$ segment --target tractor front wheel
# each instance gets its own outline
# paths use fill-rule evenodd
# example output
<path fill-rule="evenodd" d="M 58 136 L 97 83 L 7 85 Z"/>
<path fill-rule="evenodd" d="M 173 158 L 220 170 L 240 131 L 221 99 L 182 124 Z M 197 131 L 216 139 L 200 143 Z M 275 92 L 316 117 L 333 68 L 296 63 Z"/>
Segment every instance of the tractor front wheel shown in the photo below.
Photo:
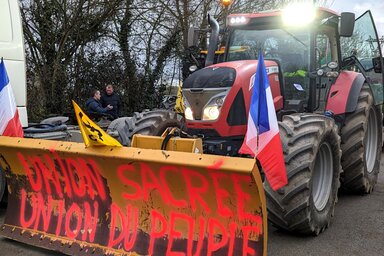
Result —
<path fill-rule="evenodd" d="M 279 125 L 288 179 L 288 184 L 277 191 L 273 191 L 268 182 L 265 182 L 265 187 L 269 220 L 277 227 L 292 232 L 302 234 L 318 234 L 327 228 L 333 215 L 339 186 L 339 180 L 341 169 L 341 159 L 340 138 L 335 124 L 333 119 L 324 116 L 313 114 L 295 114 L 284 116 Z"/>

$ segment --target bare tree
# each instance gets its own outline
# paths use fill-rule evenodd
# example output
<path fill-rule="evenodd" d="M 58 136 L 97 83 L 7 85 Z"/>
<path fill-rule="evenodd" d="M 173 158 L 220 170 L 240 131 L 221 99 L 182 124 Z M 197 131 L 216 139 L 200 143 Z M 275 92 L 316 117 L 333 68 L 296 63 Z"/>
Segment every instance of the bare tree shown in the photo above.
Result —
<path fill-rule="evenodd" d="M 37 0 L 25 0 L 21 2 L 22 6 L 22 16 L 24 28 L 24 33 L 30 55 L 30 60 L 41 87 L 40 94 L 40 99 L 43 103 L 46 113 L 62 113 L 66 105 L 70 105 L 70 101 L 62 96 L 68 86 L 67 65 L 71 62 L 74 55 L 80 48 L 89 42 L 102 36 L 105 32 L 105 21 L 111 18 L 114 14 L 121 0 L 74 0 L 70 1 L 62 0 L 49 0 L 45 1 Z"/>
<path fill-rule="evenodd" d="M 156 1 L 120 0 L 21 0 L 24 29 L 28 60 L 28 87 L 29 111 L 39 117 L 71 110 L 70 98 L 77 99 L 80 103 L 88 97 L 88 93 L 92 87 L 103 89 L 106 83 L 113 83 L 122 97 L 124 105 L 123 114 L 128 115 L 146 108 L 156 107 L 160 101 L 166 85 L 180 78 L 180 70 L 188 51 L 188 30 L 191 25 L 203 29 L 208 27 L 206 14 L 211 13 L 223 26 L 228 13 L 246 13 L 278 8 L 289 2 L 285 0 L 262 0 L 258 1 L 234 0 L 227 9 L 217 0 L 160 0 Z M 204 34 L 200 39 L 200 48 L 205 49 L 208 35 Z"/>
<path fill-rule="evenodd" d="M 128 113 L 148 108 L 156 107 L 161 100 L 161 94 L 162 90 L 159 84 L 163 73 L 164 68 L 172 57 L 179 41 L 179 30 L 178 26 L 173 27 L 169 21 L 169 17 L 162 7 L 155 2 L 145 1 L 124 0 L 117 14 L 114 19 L 114 30 L 111 37 L 118 45 L 124 64 L 125 79 L 121 81 L 120 87 L 124 94 L 123 96 L 124 104 Z"/>

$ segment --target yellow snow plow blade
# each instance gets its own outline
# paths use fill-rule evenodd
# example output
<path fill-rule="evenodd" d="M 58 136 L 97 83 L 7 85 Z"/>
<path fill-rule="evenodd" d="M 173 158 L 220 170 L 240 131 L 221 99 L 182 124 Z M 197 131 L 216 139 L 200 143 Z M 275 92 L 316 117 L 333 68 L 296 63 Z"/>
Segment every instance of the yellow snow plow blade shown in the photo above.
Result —
<path fill-rule="evenodd" d="M 198 153 L 203 153 L 202 144 L 202 140 L 200 139 L 173 138 L 172 138 L 167 143 L 165 148 L 166 150 L 183 152 Z M 133 137 L 131 145 L 132 147 L 146 149 L 161 149 L 163 145 L 164 137 L 154 136 L 143 135 L 135 134 Z"/>
<path fill-rule="evenodd" d="M 3 236 L 29 244 L 62 252 L 71 255 L 206 255 L 266 255 L 267 247 L 267 222 L 265 197 L 258 169 L 253 159 L 247 159 L 181 152 L 121 147 L 93 147 L 85 148 L 84 144 L 67 142 L 5 137 L 0 137 L 0 169 L 5 173 L 8 186 L 8 207 L 4 223 L 0 230 Z"/>

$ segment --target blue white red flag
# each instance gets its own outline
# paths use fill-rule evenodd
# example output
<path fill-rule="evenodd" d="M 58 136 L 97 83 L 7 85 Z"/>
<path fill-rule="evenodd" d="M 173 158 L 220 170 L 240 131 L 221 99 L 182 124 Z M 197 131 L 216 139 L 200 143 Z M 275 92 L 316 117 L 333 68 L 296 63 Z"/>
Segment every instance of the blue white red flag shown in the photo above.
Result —
<path fill-rule="evenodd" d="M 1 60 L 0 65 L 0 135 L 7 136 L 19 137 L 23 137 L 24 133 L 19 119 L 18 111 L 16 107 L 15 97 L 12 91 L 11 85 L 9 80 L 3 60 Z"/>
<path fill-rule="evenodd" d="M 252 92 L 251 101 L 248 118 L 247 131 L 242 145 L 239 151 L 242 154 L 248 154 L 257 157 L 266 175 L 268 181 L 272 188 L 272 189 L 276 190 L 287 184 L 287 177 L 279 131 L 273 100 L 262 52 L 260 50 L 258 61 Z"/>

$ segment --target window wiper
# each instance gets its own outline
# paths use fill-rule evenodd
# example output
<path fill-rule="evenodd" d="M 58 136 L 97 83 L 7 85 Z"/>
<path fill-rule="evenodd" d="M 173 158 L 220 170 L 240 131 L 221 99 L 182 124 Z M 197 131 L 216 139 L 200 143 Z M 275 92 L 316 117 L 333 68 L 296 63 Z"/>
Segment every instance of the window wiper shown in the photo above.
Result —
<path fill-rule="evenodd" d="M 282 29 L 282 30 L 292 37 L 297 41 L 307 48 L 308 48 L 308 46 L 298 38 L 286 30 L 284 29 Z"/>

